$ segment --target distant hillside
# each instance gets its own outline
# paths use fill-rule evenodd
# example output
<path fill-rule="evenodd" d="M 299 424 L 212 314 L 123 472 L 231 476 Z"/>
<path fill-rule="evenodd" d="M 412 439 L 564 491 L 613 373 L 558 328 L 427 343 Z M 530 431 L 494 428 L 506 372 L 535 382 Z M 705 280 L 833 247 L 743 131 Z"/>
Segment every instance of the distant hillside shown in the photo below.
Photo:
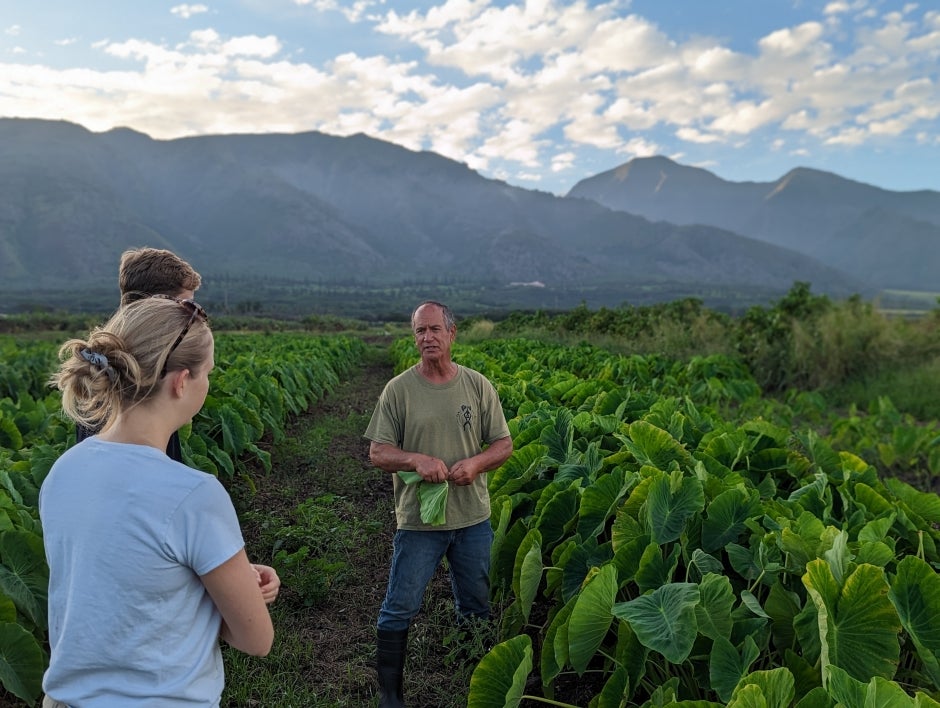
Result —
<path fill-rule="evenodd" d="M 940 191 L 895 192 L 848 180 L 833 174 L 804 168 L 796 169 L 772 183 L 736 183 L 723 180 L 706 170 L 684 166 L 662 157 L 638 159 L 577 183 L 566 196 L 590 199 L 614 209 L 676 224 L 707 224 L 805 254 L 879 288 L 912 288 L 940 291 Z"/>
<path fill-rule="evenodd" d="M 785 291 L 797 280 L 812 282 L 815 290 L 841 296 L 864 290 L 865 284 L 798 252 L 709 226 L 678 226 L 608 209 L 593 201 L 562 198 L 484 178 L 464 165 L 431 153 L 414 151 L 360 135 L 342 138 L 317 133 L 215 136 L 159 141 L 126 129 L 96 134 L 70 123 L 3 118 L 0 122 L 0 273 L 3 289 L 77 289 L 114 282 L 119 253 L 129 246 L 148 245 L 170 248 L 191 260 L 211 285 L 212 278 L 372 284 L 458 282 L 487 286 L 537 282 L 549 289 L 578 291 L 588 287 L 605 289 L 617 305 L 648 285 L 676 284 L 678 291 L 693 294 L 715 287 Z"/>

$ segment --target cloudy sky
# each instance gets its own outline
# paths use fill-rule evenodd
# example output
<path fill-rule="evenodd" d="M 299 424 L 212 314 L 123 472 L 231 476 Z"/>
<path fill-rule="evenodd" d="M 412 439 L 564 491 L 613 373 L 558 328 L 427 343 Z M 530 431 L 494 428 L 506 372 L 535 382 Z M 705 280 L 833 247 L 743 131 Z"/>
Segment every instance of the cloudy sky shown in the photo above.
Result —
<path fill-rule="evenodd" d="M 614 0 L 610 2 L 482 0 L 200 0 L 187 5 L 151 0 L 0 0 L 0 116 L 72 120 L 98 132 L 124 125 L 161 139 L 205 133 L 321 131 L 339 136 L 361 132 L 417 150 L 431 150 L 463 162 L 483 174 L 516 185 L 563 194 L 579 180 L 641 156 L 664 155 L 684 164 L 703 167 L 728 180 L 773 181 L 795 166 L 813 167 L 893 190 L 940 189 L 940 3 L 885 0 Z"/>

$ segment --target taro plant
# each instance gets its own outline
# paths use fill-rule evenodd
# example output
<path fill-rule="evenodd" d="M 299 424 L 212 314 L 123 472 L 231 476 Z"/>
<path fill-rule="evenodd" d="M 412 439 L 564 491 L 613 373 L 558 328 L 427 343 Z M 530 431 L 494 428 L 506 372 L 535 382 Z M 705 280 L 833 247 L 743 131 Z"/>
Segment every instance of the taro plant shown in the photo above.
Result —
<path fill-rule="evenodd" d="M 456 352 L 494 377 L 510 419 L 515 451 L 505 466 L 489 474 L 495 535 L 491 569 L 495 597 L 503 606 L 501 636 L 510 637 L 481 660 L 471 684 L 468 706 L 515 706 L 525 700 L 559 705 L 555 687 L 575 681 L 594 693 L 590 706 L 663 705 L 683 700 L 688 705 L 863 705 L 882 694 L 901 705 L 931 705 L 940 688 L 937 671 L 940 642 L 938 558 L 940 499 L 894 479 L 881 479 L 872 463 L 811 431 L 761 418 L 733 419 L 735 407 L 760 394 L 749 376 L 717 361 L 679 365 L 654 357 L 605 357 L 591 348 L 556 349 L 538 344 L 488 342 L 477 352 Z"/>

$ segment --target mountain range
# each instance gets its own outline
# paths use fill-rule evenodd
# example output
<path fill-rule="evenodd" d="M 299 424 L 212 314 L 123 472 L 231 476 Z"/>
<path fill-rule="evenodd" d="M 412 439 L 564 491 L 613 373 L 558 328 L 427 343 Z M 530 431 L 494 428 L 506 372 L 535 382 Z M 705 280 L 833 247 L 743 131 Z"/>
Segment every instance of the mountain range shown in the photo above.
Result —
<path fill-rule="evenodd" d="M 318 133 L 203 136 L 161 141 L 125 128 L 96 134 L 69 122 L 0 118 L 0 292 L 79 291 L 115 282 L 118 257 L 125 248 L 142 245 L 169 248 L 191 261 L 203 275 L 207 288 L 220 279 L 332 284 L 379 288 L 419 283 L 458 284 L 502 293 L 508 307 L 520 284 L 561 292 L 604 291 L 615 305 L 650 287 L 693 296 L 718 288 L 784 293 L 796 280 L 812 283 L 814 290 L 838 296 L 873 293 L 884 287 L 913 287 L 940 290 L 940 192 L 892 193 L 821 172 L 796 170 L 772 184 L 730 184 L 701 169 L 681 166 L 664 158 L 639 159 L 579 183 L 564 197 L 517 187 L 479 175 L 465 165 L 430 152 L 417 152 L 363 135 L 339 137 Z"/>
<path fill-rule="evenodd" d="M 707 224 L 805 254 L 853 276 L 875 288 L 940 290 L 940 193 L 933 191 L 894 192 L 849 180 L 830 173 L 804 168 L 796 168 L 774 182 L 731 183 L 703 169 L 680 165 L 662 156 L 630 162 L 579 182 L 565 196 L 587 198 L 617 210 L 676 224 Z"/>

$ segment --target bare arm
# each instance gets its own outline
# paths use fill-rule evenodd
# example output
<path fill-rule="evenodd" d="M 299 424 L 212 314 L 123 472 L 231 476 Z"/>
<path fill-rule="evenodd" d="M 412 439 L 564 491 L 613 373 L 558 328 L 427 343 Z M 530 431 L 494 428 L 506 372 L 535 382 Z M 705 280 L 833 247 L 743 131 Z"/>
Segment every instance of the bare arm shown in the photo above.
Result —
<path fill-rule="evenodd" d="M 405 451 L 391 444 L 372 441 L 370 445 L 369 454 L 371 463 L 376 467 L 386 472 L 415 471 L 426 481 L 435 483 L 447 481 L 448 468 L 441 459 L 420 453 Z"/>
<path fill-rule="evenodd" d="M 274 631 L 255 568 L 249 563 L 244 548 L 226 562 L 200 578 L 223 618 L 221 636 L 230 645 L 250 655 L 267 656 L 273 643 Z"/>
<path fill-rule="evenodd" d="M 418 453 L 404 451 L 391 444 L 372 442 L 370 446 L 370 459 L 373 465 L 385 471 L 392 472 L 413 470 L 420 474 L 422 478 L 430 482 L 452 481 L 459 485 L 469 485 L 481 474 L 497 468 L 507 460 L 513 451 L 513 445 L 510 436 L 495 441 L 484 450 L 475 456 L 456 462 L 450 469 L 438 458 Z"/>
<path fill-rule="evenodd" d="M 469 485 L 481 474 L 497 468 L 503 464 L 510 456 L 513 450 L 512 438 L 508 436 L 495 441 L 484 450 L 473 457 L 457 461 L 449 470 L 448 479 L 459 485 Z"/>

